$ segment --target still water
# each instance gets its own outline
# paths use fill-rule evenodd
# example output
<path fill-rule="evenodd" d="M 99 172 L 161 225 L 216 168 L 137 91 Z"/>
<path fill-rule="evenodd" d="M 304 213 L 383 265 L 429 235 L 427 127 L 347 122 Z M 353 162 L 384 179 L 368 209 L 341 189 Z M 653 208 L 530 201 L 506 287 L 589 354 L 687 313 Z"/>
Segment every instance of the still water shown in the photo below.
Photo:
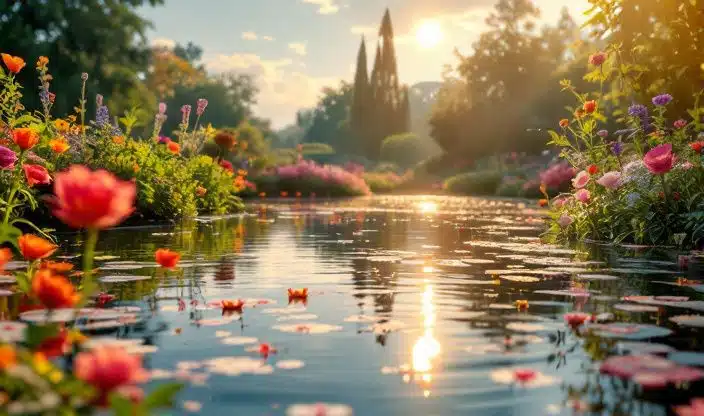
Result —
<path fill-rule="evenodd" d="M 543 213 L 530 204 L 511 201 L 437 197 L 379 197 L 347 201 L 253 202 L 247 215 L 228 218 L 203 218 L 182 225 L 127 228 L 102 233 L 98 257 L 103 290 L 119 297 L 115 305 L 141 309 L 139 325 L 99 328 L 98 336 L 138 340 L 154 380 L 183 380 L 187 385 L 171 415 L 198 411 L 210 415 L 533 415 L 568 414 L 665 415 L 674 402 L 687 402 L 701 385 L 684 383 L 643 393 L 634 383 L 599 374 L 599 361 L 614 354 L 647 352 L 670 357 L 670 364 L 695 366 L 704 364 L 699 318 L 669 319 L 678 315 L 695 315 L 704 308 L 700 293 L 704 288 L 679 271 L 675 254 L 636 247 L 620 248 L 601 246 L 566 248 L 539 244 Z M 578 335 L 565 324 L 563 314 L 580 310 L 605 323 L 594 325 L 590 335 Z M 184 253 L 179 270 L 167 272 L 154 267 L 153 252 L 162 246 Z M 218 301 L 243 299 L 246 303 L 242 313 L 223 314 Z M 289 302 L 288 289 L 308 288 L 308 301 Z M 61 252 L 80 251 L 70 235 Z M 626 298 L 637 295 L 669 295 L 673 298 Z M 268 354 L 259 347 L 265 342 L 272 349 Z M 651 378 L 664 377 L 654 369 Z"/>

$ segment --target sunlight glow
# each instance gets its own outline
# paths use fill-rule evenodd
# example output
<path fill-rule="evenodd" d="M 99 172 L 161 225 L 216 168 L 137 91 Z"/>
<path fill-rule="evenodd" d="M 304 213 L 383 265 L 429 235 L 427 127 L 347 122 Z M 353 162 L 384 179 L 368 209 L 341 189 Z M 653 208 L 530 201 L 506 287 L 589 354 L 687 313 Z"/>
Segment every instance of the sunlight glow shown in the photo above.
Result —
<path fill-rule="evenodd" d="M 419 45 L 423 48 L 429 49 L 438 45 L 442 40 L 444 36 L 440 23 L 434 20 L 426 20 L 421 23 L 416 32 L 416 38 Z"/>
<path fill-rule="evenodd" d="M 437 211 L 438 207 L 436 203 L 435 202 L 427 201 L 422 201 L 418 203 L 418 207 L 422 213 L 434 213 Z"/>
<path fill-rule="evenodd" d="M 432 285 L 426 284 L 422 297 L 422 308 L 421 312 L 423 320 L 424 334 L 416 342 L 413 347 L 412 354 L 413 371 L 415 372 L 417 379 L 426 385 L 424 392 L 425 398 L 430 395 L 429 385 L 432 381 L 432 374 L 430 373 L 433 368 L 433 363 L 441 351 L 440 343 L 433 337 L 433 330 L 435 323 L 435 314 L 433 302 L 433 292 Z"/>

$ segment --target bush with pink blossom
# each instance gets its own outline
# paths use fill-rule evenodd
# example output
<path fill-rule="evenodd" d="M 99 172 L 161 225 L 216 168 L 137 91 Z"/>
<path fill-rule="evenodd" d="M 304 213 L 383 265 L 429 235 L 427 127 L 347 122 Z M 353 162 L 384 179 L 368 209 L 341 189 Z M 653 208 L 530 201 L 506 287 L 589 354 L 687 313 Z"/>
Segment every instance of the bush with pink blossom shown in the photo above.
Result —
<path fill-rule="evenodd" d="M 278 195 L 299 196 L 311 195 L 336 197 L 345 196 L 360 196 L 372 194 L 363 177 L 350 172 L 339 166 L 318 164 L 308 160 L 301 160 L 294 164 L 280 166 L 254 179 L 258 190 L 272 196 Z"/>

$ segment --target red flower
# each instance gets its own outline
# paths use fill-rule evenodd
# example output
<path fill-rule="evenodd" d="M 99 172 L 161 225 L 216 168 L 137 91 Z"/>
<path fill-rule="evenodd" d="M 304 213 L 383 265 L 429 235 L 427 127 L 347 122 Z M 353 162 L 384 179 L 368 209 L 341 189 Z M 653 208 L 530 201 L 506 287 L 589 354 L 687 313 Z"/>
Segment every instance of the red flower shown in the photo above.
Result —
<path fill-rule="evenodd" d="M 51 181 L 51 177 L 48 171 L 43 166 L 30 164 L 23 164 L 23 168 L 28 185 L 31 187 L 37 184 L 44 185 L 48 185 Z"/>
<path fill-rule="evenodd" d="M 79 297 L 70 281 L 62 276 L 54 274 L 51 270 L 45 269 L 41 269 L 32 277 L 32 293 L 44 306 L 50 309 L 65 308 L 71 308 L 78 302 Z"/>
<path fill-rule="evenodd" d="M 308 290 L 307 288 L 299 289 L 293 289 L 289 288 L 288 293 L 289 301 L 296 300 L 300 300 L 304 301 L 307 300 L 308 296 Z"/>
<path fill-rule="evenodd" d="M 548 200 L 546 199 L 540 199 L 538 202 L 539 206 L 542 207 L 546 207 L 548 204 Z"/>
<path fill-rule="evenodd" d="M 595 164 L 593 164 L 589 166 L 587 170 L 590 175 L 594 175 L 598 173 L 599 169 L 598 168 Z"/>
<path fill-rule="evenodd" d="M 24 60 L 20 57 L 13 56 L 2 52 L 1 56 L 4 63 L 10 72 L 15 74 L 21 71 L 26 64 Z"/>
<path fill-rule="evenodd" d="M 49 241 L 37 236 L 30 234 L 25 234 L 18 238 L 18 244 L 21 252 L 24 258 L 31 261 L 48 257 L 52 255 L 57 250 L 57 246 Z"/>
<path fill-rule="evenodd" d="M 26 150 L 30 149 L 36 145 L 39 141 L 39 136 L 33 129 L 29 128 L 17 128 L 12 131 L 12 139 L 15 144 L 22 150 Z"/>
<path fill-rule="evenodd" d="M 586 101 L 583 106 L 583 109 L 585 113 L 590 114 L 596 111 L 597 107 L 597 102 L 594 100 L 589 100 L 591 101 Z"/>
<path fill-rule="evenodd" d="M 274 354 L 278 351 L 270 345 L 270 344 L 265 343 L 261 343 L 258 349 L 259 354 L 265 359 L 269 357 L 269 355 Z"/>
<path fill-rule="evenodd" d="M 234 168 L 231 162 L 230 162 L 226 160 L 222 160 L 219 164 L 222 168 L 231 173 L 234 173 Z"/>
<path fill-rule="evenodd" d="M 693 142 L 689 144 L 690 148 L 696 152 L 697 153 L 701 153 L 703 148 L 704 148 L 704 141 L 696 141 L 698 142 Z"/>
<path fill-rule="evenodd" d="M 232 134 L 231 134 L 224 131 L 217 133 L 213 140 L 219 146 L 225 149 L 231 149 L 235 145 L 236 141 L 236 137 Z"/>
<path fill-rule="evenodd" d="M 537 374 L 538 373 L 534 370 L 530 369 L 515 369 L 514 372 L 514 376 L 515 380 L 521 383 L 526 383 L 536 378 Z"/>
<path fill-rule="evenodd" d="M 595 66 L 600 66 L 605 62 L 607 58 L 607 54 L 603 52 L 597 52 L 589 57 L 589 63 Z"/>
<path fill-rule="evenodd" d="M 56 336 L 46 338 L 41 342 L 37 348 L 37 352 L 43 355 L 43 357 L 52 358 L 62 356 L 68 354 L 70 351 L 71 343 L 68 336 L 68 331 L 63 327 Z"/>
<path fill-rule="evenodd" d="M 108 303 L 112 301 L 116 298 L 115 296 L 104 292 L 102 292 L 97 295 L 95 302 L 96 307 L 101 308 L 102 308 Z"/>
<path fill-rule="evenodd" d="M 572 313 L 568 313 L 563 316 L 566 322 L 571 328 L 575 329 L 580 326 L 586 322 L 591 318 L 589 314 L 583 313 L 576 312 Z"/>
<path fill-rule="evenodd" d="M 674 164 L 674 155 L 672 151 L 672 145 L 668 143 L 659 145 L 647 152 L 643 159 L 643 161 L 649 171 L 653 174 L 664 174 L 670 171 Z"/>
<path fill-rule="evenodd" d="M 171 141 L 168 143 L 167 144 L 167 148 L 171 153 L 175 154 L 179 154 L 181 149 L 179 144 L 175 142 Z"/>
<path fill-rule="evenodd" d="M 672 196 L 675 201 L 679 201 L 681 199 L 681 195 L 680 193 L 675 191 Z"/>
<path fill-rule="evenodd" d="M 155 253 L 155 258 L 157 263 L 163 267 L 168 268 L 175 268 L 181 257 L 180 253 L 163 248 L 159 248 Z"/>
<path fill-rule="evenodd" d="M 104 170 L 92 171 L 85 166 L 73 165 L 67 171 L 56 174 L 54 189 L 56 196 L 49 201 L 53 208 L 53 214 L 69 226 L 76 228 L 87 228 L 102 229 L 118 225 L 133 212 L 136 193 L 136 187 L 134 183 L 120 180 L 111 173 Z"/>
<path fill-rule="evenodd" d="M 567 119 L 561 119 L 559 122 L 559 126 L 562 128 L 567 128 L 569 125 L 569 120 Z"/>
<path fill-rule="evenodd" d="M 221 303 L 222 311 L 225 312 L 236 312 L 241 313 L 245 304 L 246 303 L 242 300 L 231 301 L 229 300 L 222 300 Z"/>

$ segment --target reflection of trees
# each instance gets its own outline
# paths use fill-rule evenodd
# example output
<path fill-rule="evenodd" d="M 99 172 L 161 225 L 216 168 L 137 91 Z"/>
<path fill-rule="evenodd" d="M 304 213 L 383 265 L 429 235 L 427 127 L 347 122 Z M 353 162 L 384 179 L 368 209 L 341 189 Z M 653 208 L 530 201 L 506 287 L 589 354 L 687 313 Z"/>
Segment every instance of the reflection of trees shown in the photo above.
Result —
<path fill-rule="evenodd" d="M 235 280 L 235 262 L 231 260 L 223 259 L 217 267 L 215 274 L 214 280 L 219 281 L 228 281 Z"/>

